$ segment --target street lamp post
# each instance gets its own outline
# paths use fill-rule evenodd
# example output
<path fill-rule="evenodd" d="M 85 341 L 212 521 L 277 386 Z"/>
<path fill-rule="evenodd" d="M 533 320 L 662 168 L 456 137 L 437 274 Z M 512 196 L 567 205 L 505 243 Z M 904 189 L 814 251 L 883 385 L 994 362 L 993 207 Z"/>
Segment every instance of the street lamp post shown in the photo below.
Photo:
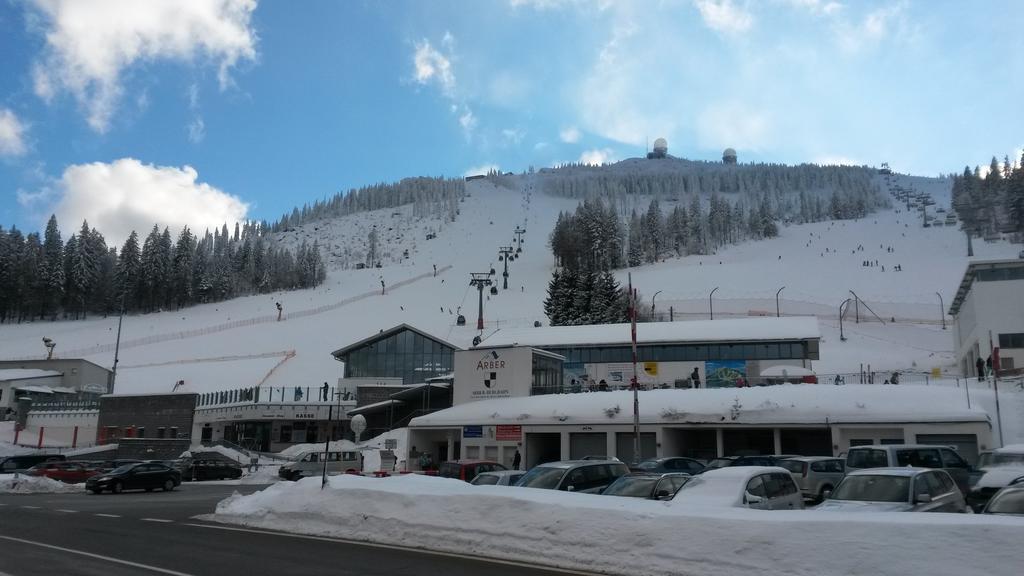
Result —
<path fill-rule="evenodd" d="M 652 297 L 652 304 L 651 311 L 652 321 L 655 310 L 655 300 L 658 294 L 659 294 L 663 291 L 658 290 L 660 291 L 655 292 L 653 296 Z"/>
<path fill-rule="evenodd" d="M 712 300 L 713 295 L 719 288 L 720 287 L 716 287 L 710 292 L 709 297 L 709 304 L 710 320 L 714 320 L 713 311 L 713 298 Z"/>
<path fill-rule="evenodd" d="M 940 303 L 940 314 L 942 329 L 946 331 L 945 310 L 943 300 L 941 295 L 939 292 L 935 292 L 939 299 Z"/>
<path fill-rule="evenodd" d="M 843 316 L 843 309 L 851 300 L 851 298 L 847 298 L 840 304 L 839 309 L 839 315 L 840 337 L 840 341 L 846 341 L 846 337 L 844 336 L 843 329 L 843 322 L 842 324 Z"/>
<path fill-rule="evenodd" d="M 776 296 L 776 301 L 777 317 L 780 317 L 780 305 L 779 301 L 780 293 L 785 289 L 785 285 L 777 291 Z"/>

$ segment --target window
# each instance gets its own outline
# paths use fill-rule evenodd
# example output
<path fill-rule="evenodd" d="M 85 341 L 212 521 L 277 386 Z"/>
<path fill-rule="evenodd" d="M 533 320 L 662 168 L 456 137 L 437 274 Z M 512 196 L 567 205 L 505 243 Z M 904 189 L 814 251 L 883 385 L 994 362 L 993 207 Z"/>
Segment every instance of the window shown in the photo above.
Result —
<path fill-rule="evenodd" d="M 292 427 L 289 425 L 281 425 L 279 432 L 279 441 L 282 443 L 292 443 Z"/>
<path fill-rule="evenodd" d="M 941 468 L 942 464 L 937 450 L 931 449 L 915 449 L 911 450 L 899 450 L 896 455 L 897 465 L 901 467 L 906 466 L 910 466 L 928 468 Z"/>
<path fill-rule="evenodd" d="M 136 430 L 136 436 L 139 438 L 145 438 L 145 427 L 138 427 Z"/>
<path fill-rule="evenodd" d="M 888 459 L 884 450 L 876 449 L 853 449 L 848 452 L 846 465 L 852 468 L 875 468 L 888 466 Z"/>
<path fill-rule="evenodd" d="M 956 453 L 949 449 L 941 449 L 940 452 L 942 460 L 942 468 L 969 468 L 968 464 Z"/>
<path fill-rule="evenodd" d="M 161 439 L 165 437 L 165 428 L 163 427 L 158 427 L 157 432 L 157 438 Z"/>
<path fill-rule="evenodd" d="M 746 492 L 752 495 L 762 497 L 766 497 L 766 490 L 761 476 L 756 476 L 747 482 Z"/>
<path fill-rule="evenodd" d="M 791 475 L 780 473 L 772 473 L 772 479 L 778 484 L 779 488 L 778 496 L 782 496 L 794 494 L 798 492 L 798 489 Z"/>
<path fill-rule="evenodd" d="M 171 427 L 170 429 L 170 433 L 169 437 L 173 439 L 179 438 L 178 437 L 178 427 Z"/>
<path fill-rule="evenodd" d="M 1013 348 L 1015 349 L 1024 348 L 1024 333 L 1012 333 L 1008 334 L 999 334 L 999 344 L 1000 348 Z"/>

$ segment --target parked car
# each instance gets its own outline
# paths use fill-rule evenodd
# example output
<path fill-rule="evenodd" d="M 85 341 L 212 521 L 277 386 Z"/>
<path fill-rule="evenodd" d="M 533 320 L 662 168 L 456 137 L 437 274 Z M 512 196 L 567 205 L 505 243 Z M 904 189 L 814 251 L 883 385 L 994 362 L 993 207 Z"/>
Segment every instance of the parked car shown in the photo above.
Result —
<path fill-rule="evenodd" d="M 322 474 L 325 468 L 324 456 L 326 455 L 326 470 L 328 474 L 339 474 L 351 471 L 360 471 L 362 467 L 360 454 L 356 452 L 322 452 L 318 451 L 301 453 L 295 460 L 279 467 L 279 477 L 294 481 L 306 476 L 316 476 Z"/>
<path fill-rule="evenodd" d="M 708 470 L 701 474 L 692 478 L 681 487 L 673 499 L 673 506 L 710 506 L 743 507 L 766 510 L 781 510 L 804 509 L 804 503 L 801 493 L 792 476 L 786 469 L 775 466 L 728 466 L 718 469 Z"/>
<path fill-rule="evenodd" d="M 790 471 L 801 491 L 804 498 L 819 502 L 829 495 L 845 476 L 845 465 L 842 459 L 831 457 L 794 457 L 779 460 L 778 465 Z"/>
<path fill-rule="evenodd" d="M 12 456 L 0 459 L 0 474 L 24 473 L 30 468 L 42 462 L 59 461 L 65 461 L 67 456 L 60 454 L 30 454 L 24 455 Z"/>
<path fill-rule="evenodd" d="M 667 473 L 677 473 L 698 474 L 704 470 L 705 465 L 699 461 L 691 458 L 681 457 L 665 457 L 649 459 L 641 462 L 631 469 L 637 472 L 654 473 L 660 474 Z"/>
<path fill-rule="evenodd" d="M 134 459 L 113 459 L 115 460 L 94 461 L 90 462 L 89 466 L 102 472 L 107 472 L 129 464 L 133 464 L 142 463 L 142 460 Z"/>
<path fill-rule="evenodd" d="M 486 460 L 456 460 L 452 461 L 442 462 L 438 470 L 438 476 L 462 480 L 468 482 L 472 482 L 478 474 L 485 472 L 501 471 L 508 470 L 505 466 L 497 462 Z"/>
<path fill-rule="evenodd" d="M 684 473 L 668 473 L 662 474 L 640 473 L 633 473 L 619 477 L 602 491 L 602 495 L 642 498 L 657 500 L 671 500 L 679 489 L 690 479 L 691 475 Z"/>
<path fill-rule="evenodd" d="M 950 475 L 943 470 L 911 467 L 866 469 L 850 472 L 836 488 L 828 499 L 814 509 L 819 510 L 921 512 L 967 512 L 965 499 Z"/>
<path fill-rule="evenodd" d="M 998 492 L 990 499 L 983 511 L 986 514 L 998 514 L 1005 515 L 1024 516 L 1024 482 L 1009 485 Z"/>
<path fill-rule="evenodd" d="M 474 485 L 489 485 L 510 486 L 514 485 L 526 472 L 518 470 L 496 470 L 479 473 L 470 483 Z"/>
<path fill-rule="evenodd" d="M 977 476 L 972 478 L 970 489 L 966 496 L 967 502 L 975 512 L 981 512 L 992 497 L 1001 489 L 1016 482 L 1024 480 L 1024 464 L 1019 465 L 995 465 L 980 469 Z"/>
<path fill-rule="evenodd" d="M 709 461 L 703 471 L 713 470 L 715 469 L 736 466 L 777 466 L 777 457 L 765 455 L 763 456 L 759 455 L 757 456 L 726 456 L 715 458 Z"/>
<path fill-rule="evenodd" d="M 621 461 L 620 459 L 614 456 L 598 455 L 587 455 L 580 458 L 580 460 L 589 460 L 612 461 Z"/>
<path fill-rule="evenodd" d="M 106 489 L 114 493 L 119 493 L 125 490 L 142 489 L 149 491 L 159 488 L 165 491 L 170 491 L 181 484 L 181 476 L 179 472 L 162 464 L 154 463 L 137 463 L 135 464 L 127 464 L 111 471 L 91 477 L 86 481 L 86 489 L 98 495 Z"/>
<path fill-rule="evenodd" d="M 86 468 L 81 462 L 59 461 L 52 461 L 38 464 L 26 471 L 26 475 L 36 476 L 40 476 L 49 478 L 67 483 L 79 483 L 84 482 L 90 477 L 99 473 L 99 471 Z"/>
<path fill-rule="evenodd" d="M 218 459 L 201 459 L 188 462 L 183 462 L 180 470 L 184 479 L 197 481 L 210 480 L 237 479 L 244 474 L 241 467 L 238 463 Z M 178 469 L 173 461 L 168 466 L 174 469 Z M 322 461 L 320 470 L 322 471 Z"/>
<path fill-rule="evenodd" d="M 914 467 L 936 469 L 942 469 L 949 473 L 962 493 L 966 495 L 970 490 L 969 476 L 972 468 L 953 448 L 947 446 L 900 444 L 898 445 L 871 445 L 851 447 L 846 456 L 846 467 L 848 471 L 871 468 L 896 467 Z"/>
<path fill-rule="evenodd" d="M 515 485 L 522 487 L 559 490 L 590 493 L 598 493 L 618 478 L 629 473 L 628 467 L 623 462 L 613 461 L 576 460 L 572 461 L 550 462 L 536 466 L 528 471 Z"/>

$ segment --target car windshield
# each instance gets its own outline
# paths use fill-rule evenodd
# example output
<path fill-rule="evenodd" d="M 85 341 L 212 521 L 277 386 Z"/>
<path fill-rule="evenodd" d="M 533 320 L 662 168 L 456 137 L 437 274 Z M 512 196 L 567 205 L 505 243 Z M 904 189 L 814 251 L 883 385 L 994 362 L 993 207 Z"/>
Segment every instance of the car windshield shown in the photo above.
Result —
<path fill-rule="evenodd" d="M 644 498 L 650 496 L 654 484 L 658 481 L 658 477 L 621 477 L 610 485 L 602 494 L 629 497 L 640 497 Z"/>
<path fill-rule="evenodd" d="M 986 512 L 997 514 L 1017 514 L 1024 515 L 1024 491 L 1020 490 L 1013 490 L 996 495 L 988 505 Z"/>
<path fill-rule="evenodd" d="M 496 485 L 499 481 L 499 477 L 495 475 L 484 473 L 486 474 L 481 474 L 474 478 L 471 484 L 476 485 Z"/>
<path fill-rule="evenodd" d="M 905 476 L 873 475 L 858 475 L 856 476 L 847 476 L 840 484 L 832 495 L 832 499 L 839 500 L 881 502 L 907 502 L 909 498 L 909 492 L 910 478 Z"/>
<path fill-rule="evenodd" d="M 707 464 L 706 469 L 715 469 L 720 468 L 727 467 L 731 466 L 733 462 L 731 459 L 721 458 L 717 458 L 712 460 Z"/>
<path fill-rule="evenodd" d="M 1000 453 L 992 453 L 988 461 L 988 465 L 1018 465 L 1016 466 L 1024 465 L 1024 454 L 1018 453 Z"/>
<path fill-rule="evenodd" d="M 526 487 L 548 489 L 555 489 L 567 470 L 562 468 L 536 467 L 526 473 L 516 484 L 517 486 Z"/>
<path fill-rule="evenodd" d="M 801 461 L 787 460 L 781 460 L 776 464 L 792 473 L 802 474 L 804 469 L 805 463 Z"/>
<path fill-rule="evenodd" d="M 134 463 L 126 464 L 116 468 L 110 471 L 109 474 L 113 475 L 116 474 L 121 474 L 125 473 L 134 468 L 138 464 Z"/>

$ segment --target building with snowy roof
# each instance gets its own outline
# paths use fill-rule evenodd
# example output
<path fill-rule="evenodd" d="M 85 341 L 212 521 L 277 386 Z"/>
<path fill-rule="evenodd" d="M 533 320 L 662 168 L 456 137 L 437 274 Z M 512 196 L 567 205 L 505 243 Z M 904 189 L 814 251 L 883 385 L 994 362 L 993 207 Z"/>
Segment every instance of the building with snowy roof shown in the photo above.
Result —
<path fill-rule="evenodd" d="M 953 317 L 956 342 L 956 357 L 964 376 L 976 376 L 976 362 L 979 358 L 986 362 L 991 355 L 994 368 L 1003 373 L 1020 373 L 1024 367 L 1024 298 L 1024 259 L 977 261 L 969 263 L 948 312 Z"/>
<path fill-rule="evenodd" d="M 908 443 L 955 445 L 968 461 L 975 462 L 978 452 L 992 447 L 992 427 L 988 414 L 979 407 L 968 408 L 963 393 L 959 389 L 914 386 L 846 385 L 784 385 L 736 389 L 639 390 L 638 396 L 641 457 L 684 456 L 705 459 L 726 455 L 790 454 L 834 456 L 856 445 Z M 461 458 L 497 460 L 510 466 L 516 450 L 520 451 L 525 468 L 547 461 L 575 459 L 597 455 L 615 456 L 626 462 L 633 461 L 633 394 L 629 391 L 523 396 L 467 402 L 411 420 L 409 443 L 426 448 L 438 442 L 450 441 Z"/>

